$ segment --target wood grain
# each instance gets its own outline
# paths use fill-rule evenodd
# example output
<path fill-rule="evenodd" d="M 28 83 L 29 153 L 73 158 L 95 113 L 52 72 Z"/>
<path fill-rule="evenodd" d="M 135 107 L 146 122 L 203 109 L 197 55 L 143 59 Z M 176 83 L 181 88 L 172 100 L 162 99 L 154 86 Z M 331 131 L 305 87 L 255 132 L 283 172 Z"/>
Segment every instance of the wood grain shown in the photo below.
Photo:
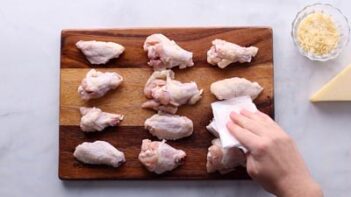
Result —
<path fill-rule="evenodd" d="M 264 91 L 255 101 L 257 108 L 274 117 L 273 82 L 272 30 L 268 28 L 168 28 L 164 29 L 117 29 L 95 30 L 66 30 L 62 32 L 61 49 L 60 114 L 59 178 L 66 180 L 89 179 L 235 179 L 248 179 L 244 167 L 226 175 L 220 175 L 216 173 L 206 174 L 206 159 L 207 149 L 210 145 L 213 138 L 205 129 L 212 117 L 210 103 L 216 100 L 209 90 L 209 86 L 214 81 L 234 76 L 243 77 L 259 83 L 264 87 Z M 193 52 L 195 66 L 184 70 L 175 69 L 176 79 L 184 82 L 195 81 L 199 87 L 204 89 L 204 97 L 194 106 L 182 106 L 177 114 L 185 115 L 194 121 L 194 133 L 191 137 L 168 143 L 183 150 L 188 154 L 184 165 L 171 172 L 161 175 L 154 175 L 142 167 L 137 158 L 140 151 L 141 140 L 145 138 L 155 139 L 143 127 L 145 119 L 151 116 L 155 112 L 141 109 L 140 105 L 146 100 L 143 94 L 143 88 L 146 81 L 152 72 L 151 68 L 146 64 L 147 58 L 142 46 L 146 37 L 153 33 L 162 33 L 174 40 L 182 47 Z M 85 165 L 75 160 L 72 154 L 76 146 L 85 141 L 94 141 L 96 140 L 104 140 L 109 142 L 125 153 L 127 161 L 124 165 L 117 169 L 104 166 Z M 211 41 L 216 38 L 220 38 L 246 46 L 254 45 L 259 48 L 258 54 L 250 64 L 234 64 L 223 70 L 206 63 L 206 53 L 211 45 Z M 91 67 L 103 71 L 114 71 L 122 75 L 125 79 L 122 85 L 116 90 L 109 93 L 102 98 L 86 102 L 81 100 L 77 92 L 77 86 Z M 126 50 L 119 59 L 110 61 L 106 66 L 91 66 L 84 56 L 74 45 L 79 40 L 97 40 L 117 42 L 125 46 Z M 80 106 L 97 106 L 105 111 L 125 114 L 125 118 L 119 127 L 109 128 L 102 132 L 91 134 L 84 134 L 79 127 L 80 116 L 79 111 Z"/>
<path fill-rule="evenodd" d="M 79 126 L 60 126 L 60 160 L 64 161 L 64 164 L 59 166 L 59 178 L 68 180 L 101 179 L 247 179 L 248 177 L 243 168 L 233 172 L 224 176 L 216 173 L 208 174 L 206 171 L 206 159 L 207 149 L 213 137 L 206 131 L 196 126 L 194 134 L 190 137 L 173 142 L 169 141 L 168 143 L 176 148 L 182 149 L 186 151 L 187 157 L 183 165 L 179 168 L 171 172 L 160 175 L 157 175 L 146 170 L 137 159 L 137 155 L 139 154 L 141 145 L 141 140 L 146 138 L 158 140 L 142 129 L 143 127 L 134 126 L 112 127 L 101 133 L 82 133 Z M 92 142 L 96 140 L 102 140 L 107 141 L 125 153 L 127 162 L 118 168 L 83 164 L 73 158 L 73 152 L 76 145 L 86 141 Z"/>

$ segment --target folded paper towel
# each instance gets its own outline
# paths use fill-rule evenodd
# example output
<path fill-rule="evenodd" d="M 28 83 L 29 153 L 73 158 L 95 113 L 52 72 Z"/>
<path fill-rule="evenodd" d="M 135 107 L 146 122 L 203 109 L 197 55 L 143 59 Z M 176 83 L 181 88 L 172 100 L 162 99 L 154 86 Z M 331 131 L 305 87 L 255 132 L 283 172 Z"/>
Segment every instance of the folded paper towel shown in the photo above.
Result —
<path fill-rule="evenodd" d="M 258 110 L 257 109 L 251 98 L 248 96 L 245 96 L 241 97 L 237 97 L 230 99 L 222 101 L 215 102 L 211 104 L 212 109 L 214 118 L 213 119 L 213 120 L 207 128 L 211 127 L 211 129 L 216 130 L 219 135 L 223 148 L 238 147 L 242 147 L 235 137 L 229 132 L 226 126 L 227 123 L 230 119 L 230 113 L 233 112 L 240 113 L 241 109 L 245 109 L 252 112 L 256 112 Z"/>

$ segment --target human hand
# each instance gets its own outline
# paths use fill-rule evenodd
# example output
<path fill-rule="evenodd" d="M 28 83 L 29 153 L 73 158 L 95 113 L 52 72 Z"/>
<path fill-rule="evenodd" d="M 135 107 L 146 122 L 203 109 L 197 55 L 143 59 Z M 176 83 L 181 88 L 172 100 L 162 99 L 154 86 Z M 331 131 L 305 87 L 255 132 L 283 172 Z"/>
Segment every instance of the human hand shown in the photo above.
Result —
<path fill-rule="evenodd" d="M 268 115 L 258 111 L 254 113 L 244 110 L 239 114 L 232 112 L 230 116 L 231 121 L 228 122 L 227 126 L 229 130 L 237 139 L 241 144 L 249 150 L 247 157 L 247 168 L 248 174 L 268 191 L 280 197 L 299 197 L 303 196 L 314 197 L 321 197 L 323 194 L 318 184 L 312 178 L 293 140 L 280 128 L 278 124 L 271 119 Z"/>

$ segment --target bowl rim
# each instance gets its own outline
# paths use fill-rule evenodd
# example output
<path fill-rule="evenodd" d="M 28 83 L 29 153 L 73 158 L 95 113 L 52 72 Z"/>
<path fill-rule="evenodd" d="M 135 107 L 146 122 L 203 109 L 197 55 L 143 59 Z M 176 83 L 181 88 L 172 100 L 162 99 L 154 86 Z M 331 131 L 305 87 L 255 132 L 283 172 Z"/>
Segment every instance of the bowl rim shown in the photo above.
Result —
<path fill-rule="evenodd" d="M 351 32 L 350 24 L 348 18 L 344 15 L 340 9 L 336 7 L 329 3 L 316 3 L 305 6 L 301 10 L 297 12 L 294 19 L 291 24 L 291 36 L 294 44 L 297 48 L 300 53 L 304 56 L 311 60 L 316 61 L 322 61 L 322 62 L 330 60 L 335 58 L 340 55 L 341 52 L 345 47 L 348 43 L 350 39 L 350 30 Z M 342 44 L 340 47 L 340 50 L 333 55 L 326 56 L 326 57 L 314 55 L 315 56 L 308 55 L 308 53 L 302 49 L 301 48 L 295 39 L 296 32 L 294 27 L 297 25 L 297 21 L 302 12 L 303 12 L 309 8 L 314 7 L 316 6 L 325 6 L 334 9 L 345 21 L 347 25 L 347 34 L 346 39 Z"/>

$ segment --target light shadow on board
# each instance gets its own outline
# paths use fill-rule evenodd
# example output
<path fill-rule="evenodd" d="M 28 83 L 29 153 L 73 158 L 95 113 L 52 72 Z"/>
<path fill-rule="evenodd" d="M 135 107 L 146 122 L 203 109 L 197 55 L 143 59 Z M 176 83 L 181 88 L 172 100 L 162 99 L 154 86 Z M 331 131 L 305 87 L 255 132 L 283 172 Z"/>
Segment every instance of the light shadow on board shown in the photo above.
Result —
<path fill-rule="evenodd" d="M 62 185 L 68 193 L 73 193 L 81 191 L 87 192 L 95 190 L 116 192 L 116 195 L 123 193 L 134 193 L 135 195 L 152 196 L 163 196 L 167 195 L 167 197 L 177 196 L 177 197 L 185 195 L 192 196 L 242 196 L 261 197 L 272 196 L 264 192 L 262 188 L 254 182 L 249 180 L 233 180 L 227 181 L 219 180 L 209 181 L 205 180 L 201 181 L 172 181 L 168 180 L 164 181 L 157 180 L 153 181 L 148 180 L 142 181 L 125 180 L 125 181 L 117 180 L 119 181 L 62 181 Z M 182 191 L 182 193 L 178 192 Z"/>

